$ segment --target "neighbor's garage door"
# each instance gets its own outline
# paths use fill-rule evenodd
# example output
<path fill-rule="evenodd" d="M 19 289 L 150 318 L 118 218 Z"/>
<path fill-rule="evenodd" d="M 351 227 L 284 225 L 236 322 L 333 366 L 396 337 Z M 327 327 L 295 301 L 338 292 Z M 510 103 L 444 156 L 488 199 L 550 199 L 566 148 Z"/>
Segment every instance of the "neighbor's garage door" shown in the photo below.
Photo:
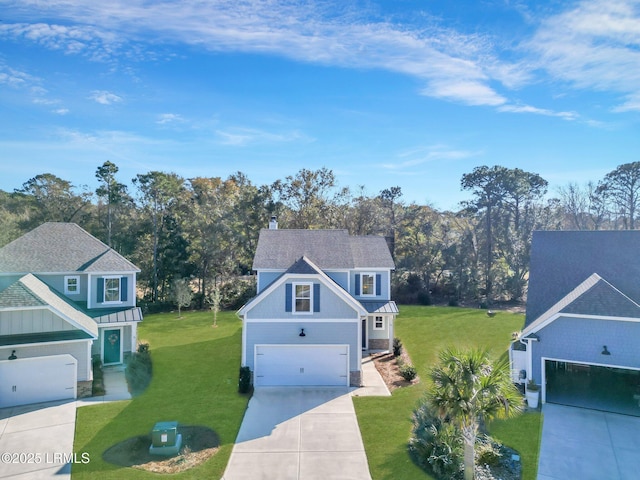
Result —
<path fill-rule="evenodd" d="M 257 386 L 349 386 L 349 345 L 311 345 L 299 346 L 277 345 L 255 345 L 255 356 L 254 383 Z"/>
<path fill-rule="evenodd" d="M 77 361 L 72 355 L 59 355 L 0 361 L 0 408 L 6 407 L 66 399 L 76 399 Z"/>

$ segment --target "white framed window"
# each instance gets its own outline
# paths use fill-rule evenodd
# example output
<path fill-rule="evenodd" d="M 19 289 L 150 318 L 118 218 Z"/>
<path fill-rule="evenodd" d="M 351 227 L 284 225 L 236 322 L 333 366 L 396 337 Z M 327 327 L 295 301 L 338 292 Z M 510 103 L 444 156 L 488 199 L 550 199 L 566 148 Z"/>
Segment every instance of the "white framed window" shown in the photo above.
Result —
<path fill-rule="evenodd" d="M 65 276 L 64 281 L 64 288 L 65 294 L 70 295 L 75 295 L 80 293 L 80 276 Z"/>
<path fill-rule="evenodd" d="M 374 319 L 374 327 L 373 325 L 374 330 L 384 330 L 385 326 L 385 324 L 384 317 L 380 316 L 375 316 Z"/>
<path fill-rule="evenodd" d="M 375 274 L 363 273 L 361 276 L 361 296 L 374 296 L 376 291 L 376 286 L 375 284 L 376 278 Z"/>
<path fill-rule="evenodd" d="M 121 298 L 120 290 L 121 286 L 121 277 L 104 277 L 104 302 L 120 302 Z"/>
<path fill-rule="evenodd" d="M 293 283 L 293 313 L 313 313 L 313 297 L 312 299 L 313 283 Z"/>

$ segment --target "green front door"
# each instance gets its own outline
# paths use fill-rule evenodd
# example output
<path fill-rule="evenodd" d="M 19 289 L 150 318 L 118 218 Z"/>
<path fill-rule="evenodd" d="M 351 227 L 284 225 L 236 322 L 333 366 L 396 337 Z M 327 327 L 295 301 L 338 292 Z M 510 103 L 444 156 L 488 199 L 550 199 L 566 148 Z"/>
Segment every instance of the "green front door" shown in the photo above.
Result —
<path fill-rule="evenodd" d="M 103 345 L 103 363 L 104 365 L 121 363 L 121 329 L 114 329 L 112 330 L 104 330 Z"/>

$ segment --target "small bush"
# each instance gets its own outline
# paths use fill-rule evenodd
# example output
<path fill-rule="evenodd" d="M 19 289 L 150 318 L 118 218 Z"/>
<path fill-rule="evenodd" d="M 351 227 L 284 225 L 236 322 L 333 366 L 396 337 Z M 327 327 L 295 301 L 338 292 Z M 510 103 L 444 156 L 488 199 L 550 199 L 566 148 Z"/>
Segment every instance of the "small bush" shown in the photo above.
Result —
<path fill-rule="evenodd" d="M 412 381 L 417 375 L 417 371 L 415 367 L 409 364 L 405 364 L 400 367 L 400 373 L 403 378 L 408 381 Z"/>
<path fill-rule="evenodd" d="M 138 344 L 137 351 L 139 353 L 148 353 L 149 351 L 149 343 L 147 342 L 141 342 Z"/>
<path fill-rule="evenodd" d="M 152 365 L 151 356 L 147 346 L 147 350 L 143 352 L 133 353 L 126 367 L 125 375 L 129 388 L 130 393 L 133 395 L 137 395 L 141 393 L 147 388 L 151 381 L 152 373 Z"/>
<path fill-rule="evenodd" d="M 400 339 L 396 337 L 393 341 L 393 354 L 395 357 L 399 357 L 401 355 L 403 346 L 401 341 Z"/>
<path fill-rule="evenodd" d="M 424 401 L 414 412 L 413 417 L 414 428 L 409 444 L 410 451 L 418 463 L 423 467 L 431 470 L 438 478 L 455 479 L 461 479 L 463 472 L 463 442 L 459 430 L 451 423 L 440 418 Z"/>
<path fill-rule="evenodd" d="M 239 393 L 248 393 L 251 388 L 251 372 L 249 366 L 241 366 L 239 374 L 239 384 L 238 389 Z"/>
<path fill-rule="evenodd" d="M 501 462 L 502 458 L 501 445 L 493 440 L 492 438 L 486 435 L 481 435 L 477 437 L 475 447 L 476 461 L 476 465 L 483 465 L 496 466 Z"/>

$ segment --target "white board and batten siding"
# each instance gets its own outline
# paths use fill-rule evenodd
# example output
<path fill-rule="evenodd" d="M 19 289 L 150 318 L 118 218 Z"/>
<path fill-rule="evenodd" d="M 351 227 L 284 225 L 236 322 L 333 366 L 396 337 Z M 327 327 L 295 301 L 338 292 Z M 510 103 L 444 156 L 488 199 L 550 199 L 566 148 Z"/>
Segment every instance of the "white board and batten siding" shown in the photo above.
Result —
<path fill-rule="evenodd" d="M 0 361 L 0 408 L 59 400 L 75 399 L 77 394 L 77 361 L 73 356 L 65 354 L 40 357 L 25 358 L 13 360 L 6 360 Z"/>
<path fill-rule="evenodd" d="M 349 345 L 278 345 L 270 344 L 268 345 L 255 345 L 254 374 L 254 386 L 349 386 Z"/>

